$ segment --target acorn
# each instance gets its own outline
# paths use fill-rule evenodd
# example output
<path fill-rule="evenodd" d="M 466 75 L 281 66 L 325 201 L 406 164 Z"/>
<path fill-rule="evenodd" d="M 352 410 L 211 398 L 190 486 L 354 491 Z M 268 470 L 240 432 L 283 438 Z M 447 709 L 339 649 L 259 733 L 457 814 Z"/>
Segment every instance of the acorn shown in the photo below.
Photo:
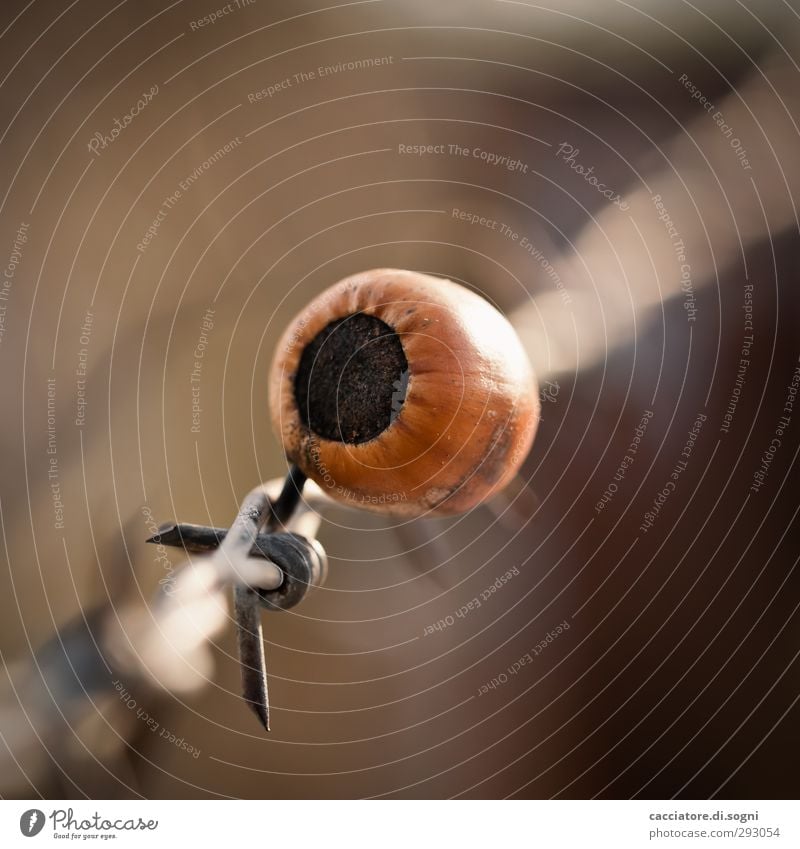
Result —
<path fill-rule="evenodd" d="M 539 417 L 538 392 L 529 361 L 511 324 L 483 298 L 455 282 L 406 270 L 374 269 L 345 278 L 319 295 L 291 322 L 278 344 L 271 368 L 269 391 L 272 422 L 287 457 L 330 496 L 351 505 L 400 516 L 451 515 L 468 511 L 502 489 L 515 475 L 530 450 Z"/>

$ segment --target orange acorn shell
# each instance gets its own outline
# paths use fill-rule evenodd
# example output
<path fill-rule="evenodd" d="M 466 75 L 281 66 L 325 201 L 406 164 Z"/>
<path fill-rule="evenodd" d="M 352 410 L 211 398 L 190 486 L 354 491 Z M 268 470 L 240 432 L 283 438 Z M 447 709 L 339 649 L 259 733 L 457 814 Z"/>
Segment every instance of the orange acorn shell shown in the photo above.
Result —
<path fill-rule="evenodd" d="M 331 497 L 351 505 L 400 516 L 445 515 L 466 512 L 501 490 L 517 472 L 531 447 L 539 417 L 538 392 L 529 361 L 511 324 L 482 297 L 451 281 L 405 270 L 375 269 L 348 277 L 320 294 L 288 326 L 277 347 L 270 372 L 269 395 L 273 428 L 282 442 L 287 458 L 295 463 Z M 354 444 L 318 435 L 304 420 L 297 401 L 296 381 L 303 350 L 332 322 L 362 313 L 380 320 L 398 335 L 408 366 L 405 399 L 389 425 L 374 438 Z"/>

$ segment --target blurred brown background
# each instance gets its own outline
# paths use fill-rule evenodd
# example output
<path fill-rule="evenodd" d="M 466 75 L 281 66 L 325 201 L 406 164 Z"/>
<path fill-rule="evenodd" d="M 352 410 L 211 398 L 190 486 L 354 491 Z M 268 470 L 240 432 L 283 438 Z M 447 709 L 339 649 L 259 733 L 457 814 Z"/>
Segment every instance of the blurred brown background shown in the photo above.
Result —
<path fill-rule="evenodd" d="M 6 1 L 0 19 L 2 332 L 2 589 L 2 795 L 60 797 L 302 797 L 797 796 L 798 700 L 797 454 L 800 404 L 790 411 L 760 489 L 750 489 L 780 426 L 798 363 L 798 11 L 795 3 L 511 2 L 195 3 Z M 275 730 L 265 737 L 241 703 L 232 624 L 213 642 L 214 672 L 193 694 L 156 691 L 130 673 L 124 684 L 166 738 L 122 702 L 80 623 L 100 643 L 123 605 L 148 604 L 167 570 L 146 540 L 151 517 L 228 525 L 247 489 L 286 470 L 269 425 L 265 379 L 276 336 L 310 298 L 346 274 L 376 266 L 411 268 L 461 280 L 494 300 L 517 324 L 548 396 L 536 445 L 509 499 L 459 519 L 404 525 L 372 516 L 332 511 L 319 532 L 331 559 L 329 583 L 291 613 L 264 616 Z M 652 528 L 642 524 L 679 461 L 698 415 L 706 416 Z M 603 510 L 597 510 L 646 412 L 652 413 L 636 454 Z M 511 569 L 519 572 L 463 619 L 454 614 Z M 458 220 L 452 210 L 465 210 L 517 233 Z M 59 631 L 81 649 L 39 651 Z M 399 145 L 444 145 L 445 153 L 401 154 Z M 520 161 L 511 169 L 482 160 L 476 149 Z M 543 640 L 543 650 L 511 676 L 507 670 Z M 198 343 L 205 345 L 199 377 L 191 383 Z M 658 195 L 675 230 L 659 218 Z"/>

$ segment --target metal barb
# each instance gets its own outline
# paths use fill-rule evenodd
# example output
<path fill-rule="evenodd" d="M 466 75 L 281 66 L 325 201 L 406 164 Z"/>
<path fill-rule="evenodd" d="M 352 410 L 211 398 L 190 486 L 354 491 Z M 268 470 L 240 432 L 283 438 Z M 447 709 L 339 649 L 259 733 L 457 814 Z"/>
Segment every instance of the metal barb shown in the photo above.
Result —
<path fill-rule="evenodd" d="M 234 590 L 234 611 L 237 624 L 237 631 L 242 683 L 242 695 L 260 721 L 266 731 L 270 732 L 269 704 L 266 665 L 261 617 L 260 613 L 261 609 L 257 593 L 248 587 L 236 586 Z"/>
<path fill-rule="evenodd" d="M 250 588 L 238 586 L 234 590 L 234 606 L 237 623 L 239 650 L 242 678 L 243 697 L 258 717 L 266 730 L 270 731 L 269 704 L 264 646 L 258 593 Z M 293 465 L 290 469 L 278 498 L 273 503 L 267 499 L 266 505 L 269 509 L 269 515 L 266 521 L 265 534 L 273 533 L 290 518 L 300 501 L 306 476 L 298 467 Z M 255 531 L 264 519 L 260 502 L 250 507 L 250 518 L 257 523 Z M 246 512 L 249 499 L 245 499 L 240 510 L 240 518 Z"/>
<path fill-rule="evenodd" d="M 242 683 L 242 695 L 266 730 L 270 730 L 268 689 L 261 617 L 261 602 L 258 590 L 278 590 L 284 580 L 282 570 L 270 560 L 270 552 L 279 550 L 280 530 L 290 519 L 300 503 L 307 476 L 294 464 L 288 473 L 278 498 L 272 501 L 262 486 L 257 487 L 246 496 L 232 525 L 229 530 L 184 523 L 163 525 L 147 542 L 158 544 L 179 546 L 190 552 L 214 552 L 220 563 L 235 581 L 233 594 Z M 242 583 L 241 568 L 247 557 L 259 557 L 267 561 L 257 589 Z"/>
<path fill-rule="evenodd" d="M 218 549 L 227 534 L 227 529 L 211 527 L 187 523 L 170 523 L 161 526 L 158 533 L 146 540 L 147 543 L 183 548 L 188 553 L 208 553 Z M 287 543 L 298 539 L 292 534 L 271 534 L 261 533 L 256 536 L 249 556 L 266 562 L 261 566 L 262 575 L 258 581 L 257 589 L 268 591 L 278 589 L 284 581 L 283 571 L 275 562 L 280 562 L 286 551 Z"/>

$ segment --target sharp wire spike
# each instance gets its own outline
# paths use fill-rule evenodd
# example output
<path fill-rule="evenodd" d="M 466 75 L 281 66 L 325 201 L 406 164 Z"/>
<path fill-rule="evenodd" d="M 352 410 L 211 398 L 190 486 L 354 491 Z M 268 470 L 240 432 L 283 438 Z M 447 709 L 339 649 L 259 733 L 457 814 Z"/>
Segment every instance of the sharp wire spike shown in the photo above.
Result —
<path fill-rule="evenodd" d="M 257 593 L 248 587 L 238 586 L 234 590 L 234 603 L 241 670 L 243 697 L 266 730 L 270 732 L 269 703 L 263 635 L 259 601 Z"/>
<path fill-rule="evenodd" d="M 272 501 L 262 486 L 257 487 L 246 496 L 230 529 L 222 529 L 184 523 L 169 523 L 161 526 L 155 534 L 146 540 L 149 543 L 182 547 L 189 552 L 214 551 L 230 572 L 235 574 L 237 561 L 252 556 L 259 556 L 269 560 L 270 537 L 288 522 L 300 502 L 307 476 L 294 464 L 289 470 L 278 498 Z M 269 702 L 260 600 L 258 591 L 236 582 L 233 592 L 242 683 L 242 695 L 266 731 L 270 731 Z M 274 587 L 266 586 L 261 589 L 277 589 L 280 585 L 283 573 L 275 565 Z M 263 525 L 265 532 L 259 533 Z"/>

